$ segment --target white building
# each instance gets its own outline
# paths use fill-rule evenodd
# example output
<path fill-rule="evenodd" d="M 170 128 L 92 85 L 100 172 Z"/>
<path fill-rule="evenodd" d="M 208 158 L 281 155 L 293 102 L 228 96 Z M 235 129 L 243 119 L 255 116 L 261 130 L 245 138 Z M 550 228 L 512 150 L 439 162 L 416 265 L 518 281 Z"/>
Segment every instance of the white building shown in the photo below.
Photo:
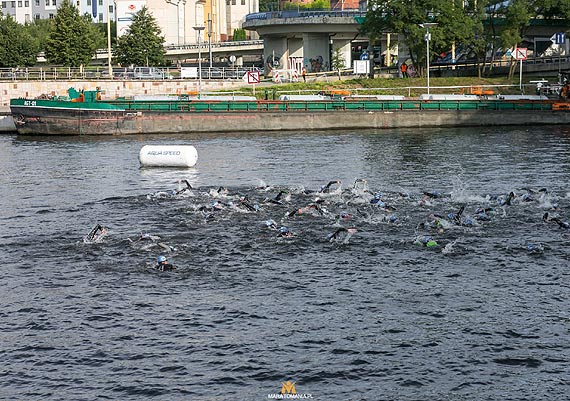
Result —
<path fill-rule="evenodd" d="M 2 0 L 1 3 L 3 14 L 12 16 L 18 23 L 24 24 L 32 22 L 32 20 L 45 19 L 50 19 L 55 17 L 58 8 L 64 0 L 24 0 L 6 1 Z M 110 19 L 114 21 L 115 17 L 114 12 L 115 6 L 113 0 L 75 0 L 75 3 L 79 10 L 81 15 L 87 14 L 91 15 L 93 22 L 107 22 L 107 5 L 109 5 L 110 13 Z"/>
<path fill-rule="evenodd" d="M 22 24 L 31 22 L 33 17 L 32 4 L 33 0 L 18 0 L 6 1 L 2 0 L 0 4 L 1 4 L 1 9 L 3 14 L 12 16 L 16 21 Z M 48 1 L 46 0 L 36 0 L 39 1 Z"/>
<path fill-rule="evenodd" d="M 105 23 L 109 19 L 117 22 L 117 36 L 124 34 L 130 23 L 133 15 L 145 5 L 156 19 L 164 37 L 166 45 L 176 45 L 193 44 L 197 42 L 197 31 L 193 27 L 205 27 L 201 32 L 201 41 L 206 42 L 209 34 L 212 42 L 224 41 L 231 38 L 235 29 L 241 28 L 247 14 L 258 12 L 259 8 L 259 0 L 74 0 L 81 14 L 89 14 L 95 23 Z M 2 12 L 6 15 L 10 15 L 18 22 L 22 24 L 30 22 L 35 19 L 43 19 L 54 18 L 63 0 L 0 0 Z"/>
<path fill-rule="evenodd" d="M 259 8 L 258 0 L 146 0 L 146 5 L 150 12 L 155 16 L 163 34 L 167 45 L 178 45 L 193 44 L 197 42 L 197 34 L 200 32 L 202 42 L 208 41 L 208 34 L 212 42 L 226 41 L 232 37 L 235 29 L 240 28 L 245 20 L 245 16 L 250 13 L 258 12 Z M 197 30 L 193 27 L 204 27 L 204 30 Z M 117 0 L 121 2 L 129 0 Z M 121 18 L 119 11 L 119 19 Z"/>

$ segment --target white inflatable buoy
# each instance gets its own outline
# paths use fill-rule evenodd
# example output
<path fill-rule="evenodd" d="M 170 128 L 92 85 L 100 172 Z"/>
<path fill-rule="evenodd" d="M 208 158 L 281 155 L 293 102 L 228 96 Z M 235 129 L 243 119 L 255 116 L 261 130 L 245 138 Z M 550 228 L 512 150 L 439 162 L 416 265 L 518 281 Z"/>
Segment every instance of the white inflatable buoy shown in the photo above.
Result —
<path fill-rule="evenodd" d="M 139 159 L 141 166 L 150 167 L 191 167 L 196 164 L 198 156 L 196 148 L 190 145 L 146 145 L 141 148 L 139 155 Z"/>

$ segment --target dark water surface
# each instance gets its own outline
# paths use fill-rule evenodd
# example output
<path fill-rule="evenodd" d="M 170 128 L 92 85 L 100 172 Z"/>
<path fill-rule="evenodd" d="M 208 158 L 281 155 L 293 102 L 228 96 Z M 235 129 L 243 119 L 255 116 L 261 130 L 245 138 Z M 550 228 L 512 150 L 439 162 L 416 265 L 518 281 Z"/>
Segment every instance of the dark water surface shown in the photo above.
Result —
<path fill-rule="evenodd" d="M 321 400 L 566 400 L 570 384 L 569 231 L 541 220 L 545 211 L 570 221 L 570 128 L 541 128 L 453 129 L 381 132 L 220 135 L 103 138 L 31 138 L 0 135 L 0 254 L 4 265 L 0 281 L 0 399 L 13 400 L 263 400 L 281 391 L 282 382 L 294 381 L 297 392 Z M 137 156 L 143 144 L 193 144 L 199 151 L 198 165 L 191 169 L 139 169 Z M 322 185 L 338 178 L 348 190 L 356 178 L 365 178 L 371 192 L 351 191 L 315 194 Z M 81 240 L 97 222 L 109 228 L 103 242 L 89 245 Z M 341 227 L 358 229 L 348 243 L 329 242 L 326 235 Z M 169 273 L 151 268 L 162 252 L 179 268 Z M 263 223 L 271 218 L 296 234 L 283 239 Z M 324 200 L 319 210 L 285 217 L 286 213 L 308 206 L 318 196 Z M 187 179 L 196 190 L 176 196 L 163 191 L 179 188 L 178 179 Z M 375 191 L 393 210 L 369 204 Z M 414 242 L 429 235 L 440 245 L 430 248 Z M 238 197 L 245 195 L 258 211 L 243 210 Z M 459 225 L 446 216 L 466 205 Z M 289 192 L 282 204 L 266 203 L 282 190 Z M 423 191 L 440 191 L 444 196 L 422 202 Z M 142 232 L 161 237 L 155 242 L 136 240 Z M 511 190 L 518 195 L 509 205 L 498 205 Z M 476 219 L 476 208 L 491 208 L 486 219 Z M 214 193 L 222 185 L 230 191 L 225 197 Z M 210 209 L 215 199 L 223 204 L 220 211 Z M 437 226 L 432 213 L 443 215 Z M 339 218 L 341 212 L 350 213 L 350 219 Z"/>

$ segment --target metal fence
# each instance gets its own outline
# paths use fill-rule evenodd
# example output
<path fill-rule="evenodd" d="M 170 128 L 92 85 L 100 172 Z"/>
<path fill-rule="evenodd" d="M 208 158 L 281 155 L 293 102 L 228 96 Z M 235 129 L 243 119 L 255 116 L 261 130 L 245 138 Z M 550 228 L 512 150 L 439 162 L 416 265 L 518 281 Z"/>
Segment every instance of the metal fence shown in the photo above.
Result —
<path fill-rule="evenodd" d="M 137 74 L 137 68 L 112 68 L 113 73 L 112 78 L 109 74 L 108 67 L 102 66 L 98 67 L 79 68 L 73 67 L 39 67 L 17 68 L 0 68 L 0 80 L 5 81 L 46 80 L 87 80 L 98 79 L 107 80 L 111 79 L 116 80 L 135 80 L 139 79 L 154 80 L 180 79 L 180 68 L 165 68 L 153 67 L 153 73 L 151 78 L 148 74 Z M 202 79 L 220 80 L 237 79 L 242 79 L 247 72 L 256 69 L 253 67 L 207 67 L 203 66 L 201 75 Z M 260 71 L 262 75 L 264 71 Z"/>

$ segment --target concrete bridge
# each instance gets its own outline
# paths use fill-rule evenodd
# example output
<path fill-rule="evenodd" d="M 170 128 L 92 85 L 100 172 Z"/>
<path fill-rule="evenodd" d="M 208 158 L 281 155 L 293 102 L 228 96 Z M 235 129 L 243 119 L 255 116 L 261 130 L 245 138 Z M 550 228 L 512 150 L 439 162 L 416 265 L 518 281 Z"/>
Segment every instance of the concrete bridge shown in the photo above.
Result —
<path fill-rule="evenodd" d="M 200 52 L 203 60 L 208 58 L 210 49 L 212 53 L 212 57 L 215 62 L 227 62 L 232 55 L 236 57 L 235 65 L 242 65 L 242 60 L 260 60 L 263 53 L 264 44 L 263 40 L 247 40 L 249 41 L 221 42 L 214 42 L 209 45 L 207 41 L 199 44 L 189 44 L 177 46 L 165 46 L 167 60 L 171 60 L 175 64 L 180 61 L 189 60 L 197 60 Z M 107 49 L 99 49 L 94 58 L 94 62 L 98 62 L 102 64 L 106 64 L 108 57 Z"/>
<path fill-rule="evenodd" d="M 317 72 L 330 69 L 332 54 L 338 50 L 345 62 L 345 68 L 352 68 L 352 60 L 357 59 L 363 51 L 369 47 L 368 37 L 359 33 L 359 29 L 366 16 L 366 11 L 358 10 L 332 11 L 312 11 L 286 10 L 251 14 L 247 15 L 243 28 L 257 32 L 264 41 L 263 56 L 267 72 L 273 67 L 300 71 L 303 66 L 310 72 Z M 550 44 L 550 37 L 557 32 L 566 32 L 568 25 L 568 21 L 554 21 L 532 20 L 523 41 L 530 48 L 540 53 Z M 379 40 L 380 49 L 374 49 L 374 53 L 384 53 L 387 49 L 399 55 L 407 53 L 398 34 L 386 32 Z M 505 22 L 497 18 L 494 23 L 500 28 Z M 568 48 L 562 55 L 569 54 Z"/>

